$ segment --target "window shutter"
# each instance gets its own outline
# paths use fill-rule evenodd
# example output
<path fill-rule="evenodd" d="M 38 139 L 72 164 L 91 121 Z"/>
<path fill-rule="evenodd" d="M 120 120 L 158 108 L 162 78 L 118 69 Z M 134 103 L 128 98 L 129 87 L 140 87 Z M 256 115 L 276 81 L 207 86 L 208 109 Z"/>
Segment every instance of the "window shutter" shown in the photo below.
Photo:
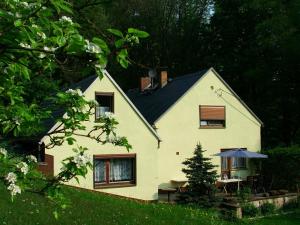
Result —
<path fill-rule="evenodd" d="M 200 120 L 225 120 L 225 107 L 223 106 L 201 106 L 199 107 L 200 111 Z"/>

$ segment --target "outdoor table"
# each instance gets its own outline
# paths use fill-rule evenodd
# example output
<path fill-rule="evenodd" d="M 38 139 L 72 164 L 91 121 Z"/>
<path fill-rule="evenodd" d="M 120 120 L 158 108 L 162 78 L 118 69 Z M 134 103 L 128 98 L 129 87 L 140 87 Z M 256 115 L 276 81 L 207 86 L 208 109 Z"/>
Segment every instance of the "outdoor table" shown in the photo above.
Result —
<path fill-rule="evenodd" d="M 170 181 L 175 184 L 177 187 L 179 192 L 181 192 L 181 188 L 185 186 L 187 184 L 188 180 L 184 178 L 183 179 L 179 179 L 175 178 Z"/>
<path fill-rule="evenodd" d="M 240 189 L 239 184 L 242 180 L 243 179 L 222 179 L 224 180 L 219 180 L 217 181 L 223 185 L 223 189 L 227 195 L 227 191 L 226 187 L 228 183 L 237 183 L 238 185 L 238 190 Z"/>

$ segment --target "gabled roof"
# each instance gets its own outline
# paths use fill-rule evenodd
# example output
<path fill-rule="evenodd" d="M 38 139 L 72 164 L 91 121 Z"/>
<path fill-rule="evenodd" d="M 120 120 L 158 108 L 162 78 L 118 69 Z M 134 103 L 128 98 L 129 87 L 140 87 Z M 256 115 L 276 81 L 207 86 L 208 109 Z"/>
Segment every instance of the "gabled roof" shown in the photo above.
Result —
<path fill-rule="evenodd" d="M 84 93 L 88 88 L 96 79 L 98 77 L 97 75 L 93 75 L 93 76 L 88 77 L 76 83 L 72 84 L 67 88 L 64 88 L 63 91 L 65 91 L 68 89 L 79 89 Z M 55 124 L 57 119 L 63 116 L 65 112 L 65 109 L 61 108 L 60 109 L 54 110 L 52 113 L 52 117 L 43 121 L 44 128 L 46 132 L 50 132 L 49 131 Z"/>
<path fill-rule="evenodd" d="M 128 96 L 138 109 L 144 116 L 151 125 L 164 113 L 183 95 L 205 74 L 208 70 L 203 70 L 198 72 L 189 74 L 172 79 L 165 87 L 155 90 L 151 92 L 142 93 L 138 90 L 132 90 L 127 93 Z"/>
<path fill-rule="evenodd" d="M 204 70 L 198 72 L 181 76 L 174 79 L 165 86 L 165 87 L 151 91 L 152 92 L 140 93 L 137 89 L 131 91 L 127 94 L 132 101 L 147 120 L 152 125 L 165 113 L 190 89 L 201 79 L 210 71 L 214 73 L 221 82 L 231 91 L 233 96 L 241 103 L 260 124 L 263 125 L 263 123 L 247 105 L 241 99 L 232 89 L 213 68 L 208 69 Z"/>
<path fill-rule="evenodd" d="M 104 74 L 112 83 L 115 87 L 121 94 L 127 102 L 129 105 L 143 122 L 153 135 L 154 135 L 156 139 L 160 141 L 161 140 L 157 133 L 138 110 L 119 86 L 109 74 L 106 70 Z M 77 88 L 81 90 L 83 94 L 93 83 L 96 79 L 99 79 L 97 75 L 93 75 L 84 79 L 77 83 L 71 85 L 71 86 L 68 87 L 72 89 L 77 89 Z M 62 108 L 58 110 L 53 112 L 52 117 L 52 118 L 45 121 L 45 125 L 47 132 L 51 132 L 50 131 L 55 128 L 57 118 L 62 117 L 65 113 L 65 112 Z M 44 139 L 42 138 L 41 142 Z"/>

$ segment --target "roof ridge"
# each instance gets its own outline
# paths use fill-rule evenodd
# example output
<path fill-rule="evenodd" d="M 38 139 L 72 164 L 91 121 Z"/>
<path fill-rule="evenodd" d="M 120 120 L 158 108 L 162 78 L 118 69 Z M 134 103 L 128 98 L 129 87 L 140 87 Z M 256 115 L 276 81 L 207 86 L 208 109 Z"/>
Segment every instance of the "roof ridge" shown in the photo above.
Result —
<path fill-rule="evenodd" d="M 192 73 L 186 74 L 179 76 L 178 76 L 174 78 L 171 78 L 174 80 L 172 81 L 177 80 L 184 79 L 185 78 L 196 75 L 200 75 L 204 72 L 209 70 L 207 69 L 202 69 L 204 70 L 197 71 Z"/>

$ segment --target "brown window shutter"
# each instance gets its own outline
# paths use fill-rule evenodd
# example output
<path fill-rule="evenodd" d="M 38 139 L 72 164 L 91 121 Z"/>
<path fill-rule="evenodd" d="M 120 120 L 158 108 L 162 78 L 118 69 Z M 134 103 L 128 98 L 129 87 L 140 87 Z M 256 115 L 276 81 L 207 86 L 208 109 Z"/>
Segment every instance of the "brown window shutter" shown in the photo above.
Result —
<path fill-rule="evenodd" d="M 200 119 L 203 120 L 225 120 L 225 107 L 223 106 L 201 106 L 199 107 L 200 111 Z"/>

